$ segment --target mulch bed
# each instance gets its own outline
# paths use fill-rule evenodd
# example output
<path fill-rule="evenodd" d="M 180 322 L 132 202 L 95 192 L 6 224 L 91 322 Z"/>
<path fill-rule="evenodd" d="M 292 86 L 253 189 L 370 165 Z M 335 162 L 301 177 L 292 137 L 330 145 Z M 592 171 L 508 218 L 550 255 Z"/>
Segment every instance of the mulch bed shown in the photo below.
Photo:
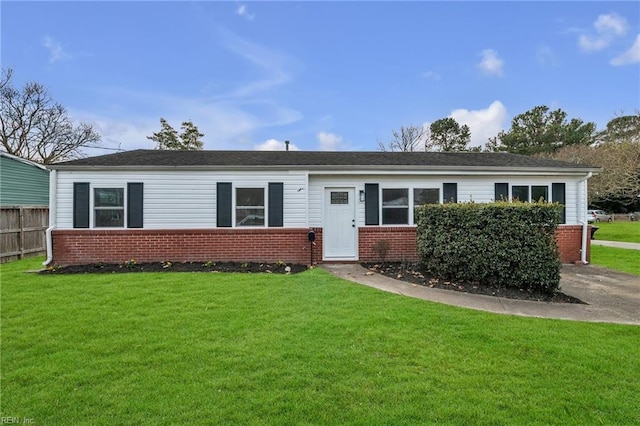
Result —
<path fill-rule="evenodd" d="M 82 265 L 75 265 L 60 267 L 51 267 L 41 272 L 44 274 L 75 274 L 98 273 L 122 273 L 145 272 L 231 272 L 254 273 L 268 273 L 289 274 L 298 273 L 307 270 L 307 265 L 276 263 L 261 263 L 249 262 L 245 263 L 231 262 L 173 262 L 167 261 L 163 262 L 143 263 L 138 263 L 134 261 L 129 261 L 119 264 L 111 264 L 101 263 Z"/>
<path fill-rule="evenodd" d="M 77 274 L 102 273 L 167 272 L 226 272 L 291 274 L 306 271 L 307 265 L 278 263 L 236 262 L 169 262 L 138 263 L 133 260 L 118 264 L 100 263 L 59 267 L 51 267 L 42 271 L 43 274 Z M 411 263 L 389 262 L 384 264 L 376 263 L 365 263 L 361 265 L 370 270 L 383 275 L 415 284 L 429 287 L 476 294 L 480 294 L 515 299 L 563 303 L 572 303 L 585 304 L 580 299 L 565 294 L 559 291 L 552 295 L 544 293 L 515 289 L 494 287 L 476 283 L 448 281 L 434 277 L 419 264 Z"/>
<path fill-rule="evenodd" d="M 428 287 L 469 293 L 524 300 L 563 303 L 586 304 L 586 303 L 575 297 L 567 295 L 559 291 L 552 294 L 508 288 L 501 288 L 470 282 L 454 282 L 441 279 L 435 277 L 420 264 L 410 263 L 399 263 L 389 262 L 384 264 L 378 263 L 363 263 L 362 266 L 374 272 L 396 279 Z"/>

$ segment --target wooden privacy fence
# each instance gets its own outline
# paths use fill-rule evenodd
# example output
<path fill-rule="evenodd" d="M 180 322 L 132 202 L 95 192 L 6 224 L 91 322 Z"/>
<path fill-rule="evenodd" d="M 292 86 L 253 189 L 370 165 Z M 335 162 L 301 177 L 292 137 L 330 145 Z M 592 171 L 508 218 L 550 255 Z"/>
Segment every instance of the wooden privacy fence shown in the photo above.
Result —
<path fill-rule="evenodd" d="M 48 226 L 49 208 L 45 206 L 2 206 L 0 209 L 0 263 L 4 263 L 12 260 L 21 259 L 25 257 L 38 255 L 46 252 L 46 239 L 45 232 Z"/>

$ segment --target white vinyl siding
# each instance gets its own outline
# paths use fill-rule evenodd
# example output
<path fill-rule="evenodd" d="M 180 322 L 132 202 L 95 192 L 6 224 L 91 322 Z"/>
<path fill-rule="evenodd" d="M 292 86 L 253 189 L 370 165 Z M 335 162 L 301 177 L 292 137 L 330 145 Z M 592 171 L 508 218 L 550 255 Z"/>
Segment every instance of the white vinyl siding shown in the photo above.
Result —
<path fill-rule="evenodd" d="M 216 227 L 216 182 L 231 182 L 234 188 L 239 187 L 265 187 L 268 182 L 283 182 L 284 207 L 283 216 L 284 227 L 307 227 L 307 192 L 306 173 L 248 172 L 180 171 L 108 172 L 77 172 L 59 171 L 57 183 L 58 198 L 56 227 L 62 229 L 73 229 L 73 182 L 90 182 L 92 194 L 94 188 L 125 187 L 128 182 L 144 182 L 144 229 L 199 229 Z"/>
<path fill-rule="evenodd" d="M 365 202 L 359 201 L 359 192 L 364 190 L 365 183 L 374 183 L 379 184 L 379 189 L 396 189 L 401 188 L 408 189 L 413 195 L 413 188 L 440 188 L 440 199 L 442 195 L 441 187 L 443 182 L 452 182 L 456 180 L 450 177 L 445 178 L 429 176 L 397 176 L 363 175 L 358 176 L 351 175 L 347 176 L 310 176 L 309 193 L 310 197 L 309 202 L 309 220 L 310 226 L 315 227 L 323 226 L 322 216 L 323 212 L 322 207 L 322 200 L 323 188 L 328 187 L 355 187 L 356 193 L 356 220 L 357 226 L 364 226 L 365 220 Z M 409 223 L 413 223 L 413 213 L 409 211 Z M 382 224 L 382 210 L 380 210 L 380 224 Z M 381 191 L 380 204 L 382 204 L 382 193 Z"/>
<path fill-rule="evenodd" d="M 510 188 L 514 185 L 548 185 L 551 199 L 551 183 L 566 183 L 566 224 L 578 224 L 577 202 L 578 182 L 585 175 L 557 175 L 539 176 L 494 174 L 490 175 L 456 175 L 449 173 L 445 175 L 422 174 L 408 175 L 364 173 L 358 174 L 311 174 L 306 170 L 277 172 L 241 171 L 233 172 L 172 170 L 168 171 L 58 171 L 57 192 L 56 227 L 62 229 L 73 229 L 73 182 L 90 182 L 92 194 L 94 188 L 126 187 L 128 182 L 144 182 L 144 229 L 191 229 L 214 228 L 216 224 L 216 182 L 231 182 L 234 188 L 266 187 L 269 182 L 283 182 L 283 226 L 288 228 L 323 227 L 324 187 L 355 187 L 356 219 L 357 226 L 365 226 L 365 203 L 359 200 L 359 192 L 364 190 L 365 183 L 379 184 L 379 188 L 407 188 L 412 195 L 415 188 L 439 188 L 441 199 L 443 182 L 457 183 L 459 202 L 493 202 L 496 182 L 508 183 Z M 586 201 L 582 198 L 584 213 L 586 215 Z M 413 223 L 411 209 L 409 223 Z"/>
<path fill-rule="evenodd" d="M 466 202 L 473 201 L 479 203 L 493 202 L 495 195 L 495 182 L 509 183 L 509 189 L 513 185 L 542 186 L 548 186 L 550 200 L 552 183 L 566 183 L 566 224 L 579 224 L 576 204 L 577 200 L 577 183 L 581 177 L 561 175 L 555 176 L 519 176 L 499 175 L 477 176 L 457 176 L 453 175 L 441 176 L 427 176 L 423 175 L 411 176 L 367 175 L 356 176 L 351 175 L 343 176 L 310 176 L 309 195 L 309 225 L 315 227 L 323 226 L 322 215 L 322 191 L 324 187 L 356 187 L 356 193 L 364 189 L 364 183 L 378 183 L 380 189 L 389 188 L 409 188 L 412 192 L 413 188 L 440 188 L 440 202 L 442 202 L 442 184 L 446 182 L 457 183 L 458 191 L 458 202 Z M 364 202 L 356 202 L 357 226 L 364 226 Z M 410 212 L 410 223 L 412 223 Z"/>

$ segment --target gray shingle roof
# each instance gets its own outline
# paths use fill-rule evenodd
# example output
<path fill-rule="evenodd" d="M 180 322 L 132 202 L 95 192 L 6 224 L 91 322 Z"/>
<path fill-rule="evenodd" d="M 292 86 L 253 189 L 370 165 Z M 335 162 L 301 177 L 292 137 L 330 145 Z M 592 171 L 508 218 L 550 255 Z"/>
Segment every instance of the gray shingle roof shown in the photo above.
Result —
<path fill-rule="evenodd" d="M 333 152 L 309 151 L 180 151 L 158 150 L 134 150 L 129 151 L 62 162 L 50 166 L 51 168 L 102 167 L 231 167 L 273 167 L 320 168 L 327 169 L 333 167 L 344 169 L 349 167 L 366 168 L 392 167 L 407 168 L 520 168 L 586 170 L 598 170 L 589 166 L 507 153 L 465 152 L 448 153 L 424 152 L 350 152 L 343 151 Z"/>

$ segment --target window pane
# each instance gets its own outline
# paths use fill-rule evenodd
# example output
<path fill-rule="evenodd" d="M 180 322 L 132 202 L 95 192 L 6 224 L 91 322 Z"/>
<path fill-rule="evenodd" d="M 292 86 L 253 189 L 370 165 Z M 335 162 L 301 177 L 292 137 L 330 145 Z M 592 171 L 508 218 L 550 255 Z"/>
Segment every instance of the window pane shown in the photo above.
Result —
<path fill-rule="evenodd" d="M 383 208 L 382 214 L 383 218 L 383 224 L 408 224 L 408 208 Z"/>
<path fill-rule="evenodd" d="M 414 191 L 414 206 L 417 206 L 427 204 L 439 204 L 439 189 L 435 188 L 431 189 L 423 189 L 416 188 Z"/>
<path fill-rule="evenodd" d="M 264 226 L 265 222 L 264 217 L 264 208 L 236 208 L 236 226 Z"/>
<path fill-rule="evenodd" d="M 236 188 L 236 226 L 265 226 L 265 213 L 264 202 L 265 192 L 264 188 Z"/>
<path fill-rule="evenodd" d="M 236 206 L 241 207 L 239 206 L 250 207 L 248 206 L 264 207 L 264 188 L 236 188 Z"/>
<path fill-rule="evenodd" d="M 408 206 L 408 189 L 383 189 L 383 206 Z"/>
<path fill-rule="evenodd" d="M 124 227 L 124 209 L 95 209 L 95 216 L 94 227 Z"/>
<path fill-rule="evenodd" d="M 348 204 L 348 192 L 331 192 L 331 204 Z"/>
<path fill-rule="evenodd" d="M 95 196 L 94 199 L 94 207 L 124 207 L 124 188 L 95 188 L 94 191 Z"/>
<path fill-rule="evenodd" d="M 531 200 L 535 202 L 538 202 L 542 198 L 543 201 L 548 201 L 548 187 L 546 186 L 532 186 L 531 191 Z"/>
<path fill-rule="evenodd" d="M 408 189 L 383 189 L 382 192 L 383 197 L 382 222 L 384 224 L 408 224 Z"/>
<path fill-rule="evenodd" d="M 499 201 L 507 201 L 509 198 L 509 184 L 507 183 L 495 183 L 494 188 L 495 188 L 494 201 L 498 202 Z"/>
<path fill-rule="evenodd" d="M 527 186 L 514 186 L 516 185 L 512 186 L 512 199 L 514 200 L 518 200 L 524 202 L 529 202 L 529 187 Z"/>

